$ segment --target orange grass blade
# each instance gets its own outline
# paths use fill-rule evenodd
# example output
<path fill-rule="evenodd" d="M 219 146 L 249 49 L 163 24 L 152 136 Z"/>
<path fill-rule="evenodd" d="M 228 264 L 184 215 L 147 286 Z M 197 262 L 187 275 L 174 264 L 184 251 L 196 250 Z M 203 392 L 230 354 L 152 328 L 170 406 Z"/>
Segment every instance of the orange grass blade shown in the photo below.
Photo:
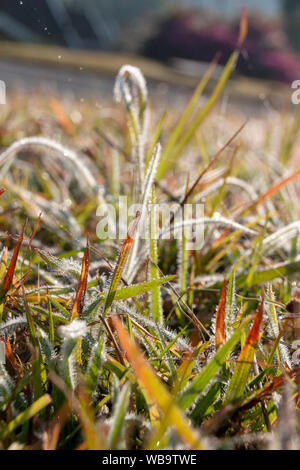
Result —
<path fill-rule="evenodd" d="M 247 13 L 245 5 L 244 7 L 243 5 L 242 12 L 240 23 L 240 27 L 238 43 L 238 47 L 241 47 L 243 43 L 244 42 L 248 32 L 248 28 Z"/>
<path fill-rule="evenodd" d="M 55 116 L 59 124 L 63 129 L 65 131 L 69 134 L 72 134 L 74 131 L 74 127 L 72 122 L 65 112 L 62 106 L 58 100 L 54 97 L 50 97 L 49 100 L 49 104 L 53 113 Z"/>
<path fill-rule="evenodd" d="M 132 221 L 128 229 L 127 236 L 122 246 L 116 265 L 113 275 L 108 294 L 105 303 L 103 316 L 105 317 L 114 299 L 119 283 L 121 279 L 124 268 L 131 249 L 134 238 L 134 234 L 138 223 L 140 218 L 140 212 L 137 212 L 135 217 Z"/>
<path fill-rule="evenodd" d="M 217 349 L 220 345 L 221 345 L 226 341 L 225 320 L 226 295 L 226 279 L 224 279 L 222 289 L 221 295 L 216 316 L 215 343 Z"/>
<path fill-rule="evenodd" d="M 173 425 L 177 432 L 185 443 L 192 449 L 202 450 L 203 448 L 196 433 L 189 424 L 180 409 L 176 404 L 174 399 L 157 377 L 153 369 L 145 359 L 134 341 L 130 337 L 120 320 L 115 316 L 113 320 L 118 336 L 123 351 L 134 370 L 137 380 L 147 397 L 148 401 L 155 403 L 168 419 L 171 425 Z"/>
<path fill-rule="evenodd" d="M 34 229 L 30 238 L 28 246 L 29 250 L 31 250 L 31 248 L 32 242 L 37 232 L 39 224 L 41 219 L 42 213 L 40 213 L 36 222 Z"/>
<path fill-rule="evenodd" d="M 256 207 L 261 204 L 267 199 L 271 197 L 279 191 L 287 184 L 300 175 L 300 169 L 287 177 L 283 179 L 279 182 L 270 187 L 267 191 L 257 198 L 257 200 L 253 202 L 241 212 L 243 215 L 246 211 L 254 209 Z"/>
<path fill-rule="evenodd" d="M 74 303 L 72 309 L 70 319 L 71 323 L 75 317 L 81 318 L 84 301 L 87 285 L 89 266 L 89 244 L 87 243 L 82 264 L 82 268 L 80 277 L 77 289 Z"/>
<path fill-rule="evenodd" d="M 22 373 L 23 367 L 22 363 L 18 362 L 12 350 L 11 345 L 9 340 L 8 335 L 6 335 L 5 340 L 5 355 L 7 360 L 18 376 L 22 376 Z"/>

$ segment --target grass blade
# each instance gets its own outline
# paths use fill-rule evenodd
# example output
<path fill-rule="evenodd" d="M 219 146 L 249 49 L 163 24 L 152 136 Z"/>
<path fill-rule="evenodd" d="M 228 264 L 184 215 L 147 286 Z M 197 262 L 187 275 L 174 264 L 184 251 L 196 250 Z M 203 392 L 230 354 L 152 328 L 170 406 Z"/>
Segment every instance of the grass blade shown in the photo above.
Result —
<path fill-rule="evenodd" d="M 11 289 L 13 281 L 13 278 L 19 253 L 23 240 L 25 225 L 24 225 L 21 233 L 19 237 L 16 245 L 14 251 L 9 267 L 3 281 L 3 286 L 1 290 L 3 290 L 4 295 Z"/>
<path fill-rule="evenodd" d="M 106 316 L 116 295 L 117 288 L 121 279 L 124 268 L 132 246 L 134 238 L 134 234 L 141 214 L 137 212 L 135 217 L 131 223 L 128 229 L 127 236 L 122 246 L 113 275 L 108 294 L 106 298 L 104 309 L 103 317 Z"/>
<path fill-rule="evenodd" d="M 4 439 L 8 437 L 14 430 L 28 421 L 37 414 L 43 409 L 51 403 L 51 399 L 50 395 L 46 394 L 37 400 L 24 411 L 6 425 L 5 425 L 4 429 L 0 429 L 0 439 Z"/>
<path fill-rule="evenodd" d="M 246 319 L 239 328 L 236 329 L 232 335 L 223 346 L 220 347 L 216 354 L 213 358 L 195 378 L 191 383 L 185 390 L 179 400 L 180 407 L 183 409 L 186 409 L 193 404 L 194 401 L 198 398 L 200 394 L 205 388 L 221 367 L 225 362 L 231 352 L 242 336 L 244 332 L 244 330 L 250 319 Z"/>
<path fill-rule="evenodd" d="M 156 229 L 156 217 L 155 194 L 155 187 L 153 184 L 152 189 L 152 201 L 150 217 L 150 267 L 151 279 L 154 280 L 159 278 L 159 271 L 157 266 L 158 262 L 157 238 Z M 151 291 L 151 305 L 152 315 L 155 322 L 162 324 L 163 320 L 163 316 L 161 298 L 160 290 L 159 285 L 154 285 Z"/>
<path fill-rule="evenodd" d="M 74 318 L 81 318 L 84 301 L 85 294 L 87 286 L 88 275 L 89 265 L 89 244 L 87 243 L 82 264 L 82 268 L 80 277 L 77 289 L 74 303 L 72 309 L 70 318 L 70 322 L 74 320 Z"/>
<path fill-rule="evenodd" d="M 211 77 L 214 70 L 217 64 L 218 56 L 216 56 L 211 63 L 197 86 L 192 96 L 181 117 L 177 125 L 171 134 L 161 158 L 162 166 L 163 168 L 163 162 L 167 162 L 170 155 L 176 143 L 180 137 L 188 120 L 196 106 L 198 101 Z M 158 173 L 158 178 L 160 177 L 160 173 Z"/>
<path fill-rule="evenodd" d="M 114 407 L 113 419 L 108 437 L 107 448 L 110 449 L 115 449 L 123 431 L 124 420 L 128 405 L 129 401 L 130 393 L 130 383 L 126 384 L 128 385 L 124 385 L 119 395 Z"/>
<path fill-rule="evenodd" d="M 238 47 L 231 55 L 224 69 L 222 74 L 211 95 L 203 107 L 199 110 L 194 119 L 186 131 L 182 136 L 174 150 L 174 143 L 172 141 L 172 152 L 168 149 L 168 154 L 162 158 L 157 172 L 157 180 L 161 179 L 169 170 L 174 164 L 177 158 L 179 157 L 183 150 L 190 141 L 196 132 L 199 126 L 209 113 L 220 96 L 236 64 L 239 54 L 239 50 L 244 40 L 247 29 L 247 17 L 244 9 L 241 20 Z"/>
<path fill-rule="evenodd" d="M 254 358 L 255 352 L 255 348 L 257 344 L 259 339 L 260 327 L 262 322 L 263 312 L 263 303 L 261 303 L 258 308 L 258 311 L 256 315 L 252 326 L 247 336 L 246 341 L 239 356 L 236 367 L 226 393 L 224 404 L 236 401 L 242 397 L 247 383 L 248 377 Z"/>
<path fill-rule="evenodd" d="M 120 343 L 124 353 L 127 357 L 133 368 L 137 379 L 143 390 L 147 395 L 151 401 L 155 402 L 158 407 L 168 417 L 170 424 L 174 426 L 177 432 L 188 446 L 193 449 L 202 449 L 198 436 L 188 423 L 186 419 L 165 387 L 158 379 L 154 371 L 147 361 L 144 359 L 142 354 L 125 329 L 120 320 L 115 317 L 114 322 Z"/>
<path fill-rule="evenodd" d="M 216 322 L 215 341 L 216 349 L 218 349 L 226 340 L 225 318 L 226 296 L 226 279 L 224 279 L 222 289 L 221 295 L 216 316 Z"/>
<path fill-rule="evenodd" d="M 101 371 L 102 356 L 104 348 L 106 338 L 104 334 L 99 337 L 98 343 L 92 352 L 91 356 L 91 360 L 88 369 L 86 377 L 86 384 L 89 391 L 92 395 L 95 392 L 97 385 L 99 375 Z"/>

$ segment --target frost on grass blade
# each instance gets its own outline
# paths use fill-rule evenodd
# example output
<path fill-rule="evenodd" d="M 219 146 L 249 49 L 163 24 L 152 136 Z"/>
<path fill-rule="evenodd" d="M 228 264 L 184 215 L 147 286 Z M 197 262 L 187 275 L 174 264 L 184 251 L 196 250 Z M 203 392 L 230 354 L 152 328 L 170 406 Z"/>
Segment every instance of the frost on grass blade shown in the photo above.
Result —
<path fill-rule="evenodd" d="M 142 193 L 144 184 L 145 158 L 145 143 L 148 120 L 148 113 L 147 104 L 148 96 L 146 82 L 144 76 L 138 68 L 130 65 L 123 65 L 120 70 L 115 81 L 114 92 L 115 100 L 119 102 L 123 102 L 126 108 L 133 150 L 133 157 L 137 165 L 137 170 L 136 189 L 139 198 Z"/>
<path fill-rule="evenodd" d="M 203 449 L 198 436 L 194 429 L 189 424 L 173 398 L 169 393 L 166 388 L 159 380 L 150 365 L 143 357 L 140 351 L 128 334 L 121 322 L 115 316 L 114 322 L 122 348 L 133 368 L 137 379 L 145 392 L 149 401 L 154 401 L 167 417 L 171 425 L 173 425 L 177 432 L 185 443 L 193 450 L 199 450 Z"/>
<path fill-rule="evenodd" d="M 158 260 L 158 256 L 156 226 L 155 186 L 153 184 L 152 189 L 152 201 L 150 213 L 149 231 L 150 257 L 150 271 L 152 280 L 159 278 Z M 163 315 L 161 295 L 160 288 L 159 286 L 153 286 L 151 293 L 151 306 L 152 316 L 155 322 L 162 324 L 163 320 Z"/>
<path fill-rule="evenodd" d="M 247 384 L 248 376 L 254 360 L 255 349 L 259 339 L 260 331 L 263 315 L 263 303 L 260 304 L 251 328 L 247 336 L 245 343 L 239 356 L 237 362 L 234 372 L 228 387 L 224 401 L 225 404 L 239 400 L 243 396 L 246 385 Z"/>
<path fill-rule="evenodd" d="M 87 242 L 87 246 L 85 250 L 82 265 L 82 269 L 78 285 L 74 302 L 71 313 L 70 320 L 71 321 L 76 317 L 81 318 L 82 311 L 83 307 L 85 294 L 86 292 L 88 275 L 89 265 L 89 245 Z"/>
<path fill-rule="evenodd" d="M 11 163 L 18 152 L 27 147 L 36 146 L 42 146 L 57 151 L 62 161 L 65 159 L 71 162 L 76 172 L 79 184 L 84 187 L 84 189 L 88 188 L 93 193 L 97 193 L 99 189 L 99 185 L 97 183 L 88 167 L 84 165 L 82 161 L 75 152 L 55 141 L 51 139 L 42 137 L 28 137 L 17 141 L 0 154 L 0 167 L 8 162 Z"/>
<path fill-rule="evenodd" d="M 135 265 L 137 261 L 137 255 L 138 249 L 140 245 L 140 239 L 142 232 L 145 228 L 147 224 L 147 218 L 149 214 L 149 204 L 151 200 L 151 193 L 154 180 L 156 174 L 157 166 L 161 156 L 161 145 L 158 143 L 155 147 L 151 160 L 149 164 L 145 180 L 144 188 L 142 196 L 141 204 L 141 208 L 139 222 L 137 225 L 135 236 L 131 251 L 128 259 L 128 263 L 125 272 L 125 276 L 128 282 L 132 282 L 133 278 Z"/>
<path fill-rule="evenodd" d="M 72 322 L 67 325 L 62 325 L 58 328 L 58 332 L 61 337 L 67 339 L 75 339 L 83 337 L 87 332 L 88 330 L 86 322 L 75 318 Z"/>
<path fill-rule="evenodd" d="M 140 212 L 137 212 L 135 217 L 132 221 L 128 229 L 127 236 L 122 246 L 116 265 L 110 285 L 109 291 L 105 303 L 103 316 L 106 316 L 116 294 L 117 289 L 122 276 L 123 271 L 128 257 L 131 249 L 136 228 L 140 218 Z"/>
<path fill-rule="evenodd" d="M 216 212 L 212 218 L 205 217 L 197 219 L 190 219 L 175 223 L 161 230 L 159 234 L 159 238 L 170 234 L 184 227 L 196 225 L 218 224 L 246 233 L 250 235 L 255 235 L 257 232 L 232 220 L 226 218 L 217 213 Z"/>

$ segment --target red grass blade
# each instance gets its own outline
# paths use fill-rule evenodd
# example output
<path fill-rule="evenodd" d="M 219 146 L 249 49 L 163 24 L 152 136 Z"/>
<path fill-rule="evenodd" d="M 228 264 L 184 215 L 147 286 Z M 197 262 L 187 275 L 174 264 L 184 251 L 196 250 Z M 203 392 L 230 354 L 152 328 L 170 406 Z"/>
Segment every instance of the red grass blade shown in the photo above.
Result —
<path fill-rule="evenodd" d="M 252 326 L 250 330 L 246 339 L 246 342 L 244 347 L 247 345 L 256 345 L 259 339 L 260 327 L 262 322 L 263 314 L 263 303 L 260 303 L 259 307 Z"/>
<path fill-rule="evenodd" d="M 216 316 L 215 343 L 217 349 L 220 345 L 222 345 L 226 340 L 225 321 L 225 317 L 226 295 L 226 279 L 224 279 L 222 289 L 221 295 L 220 299 Z"/>
<path fill-rule="evenodd" d="M 17 281 L 14 287 L 14 291 L 18 290 L 22 284 L 24 284 L 29 275 L 31 270 L 32 254 L 30 254 L 29 262 L 25 273 L 19 281 Z M 32 242 L 35 236 L 38 229 L 38 228 L 42 214 L 41 212 L 39 215 L 33 231 L 29 241 L 28 244 L 28 248 L 31 253 L 32 246 Z"/>
<path fill-rule="evenodd" d="M 20 235 L 17 243 L 15 247 L 14 251 L 8 270 L 6 274 L 3 282 L 3 286 L 4 294 L 5 294 L 11 289 L 16 265 L 19 253 L 20 248 L 22 244 L 24 234 L 25 226 L 24 224 L 22 231 Z"/>

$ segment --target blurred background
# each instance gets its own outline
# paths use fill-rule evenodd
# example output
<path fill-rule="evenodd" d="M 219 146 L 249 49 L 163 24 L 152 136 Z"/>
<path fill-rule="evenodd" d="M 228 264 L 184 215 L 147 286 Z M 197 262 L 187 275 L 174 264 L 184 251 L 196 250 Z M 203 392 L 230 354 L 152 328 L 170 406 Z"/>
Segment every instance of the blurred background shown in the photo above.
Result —
<path fill-rule="evenodd" d="M 296 0 L 176 0 L 125 0 L 0 0 L 0 60 L 1 80 L 11 83 L 23 76 L 24 81 L 36 85 L 46 79 L 59 82 L 71 87 L 71 82 L 76 83 L 76 74 L 63 76 L 63 68 L 80 66 L 80 70 L 90 75 L 91 87 L 98 87 L 99 83 L 94 81 L 101 73 L 103 89 L 111 89 L 110 82 L 105 82 L 105 77 L 114 75 L 122 63 L 129 62 L 141 67 L 148 78 L 162 82 L 186 86 L 194 86 L 211 60 L 220 52 L 219 66 L 216 70 L 216 79 L 236 44 L 242 5 L 247 7 L 249 27 L 248 35 L 237 65 L 236 75 L 254 80 L 269 81 L 290 86 L 291 82 L 300 78 L 300 2 Z M 265 93 L 264 85 L 260 84 L 260 92 Z"/>
<path fill-rule="evenodd" d="M 149 0 L 145 1 L 135 0 L 1 0 L 0 11 L 0 34 L 2 40 L 41 44 L 59 45 L 74 49 L 85 49 L 130 52 L 171 64 L 178 59 L 186 59 L 190 61 L 209 62 L 218 51 L 222 52 L 220 63 L 225 63 L 236 42 L 241 3 L 239 0 L 183 0 Z M 249 33 L 244 49 L 244 53 L 238 64 L 238 72 L 245 75 L 288 82 L 296 78 L 299 69 L 300 23 L 300 2 L 296 0 L 244 0 L 249 16 Z"/>

